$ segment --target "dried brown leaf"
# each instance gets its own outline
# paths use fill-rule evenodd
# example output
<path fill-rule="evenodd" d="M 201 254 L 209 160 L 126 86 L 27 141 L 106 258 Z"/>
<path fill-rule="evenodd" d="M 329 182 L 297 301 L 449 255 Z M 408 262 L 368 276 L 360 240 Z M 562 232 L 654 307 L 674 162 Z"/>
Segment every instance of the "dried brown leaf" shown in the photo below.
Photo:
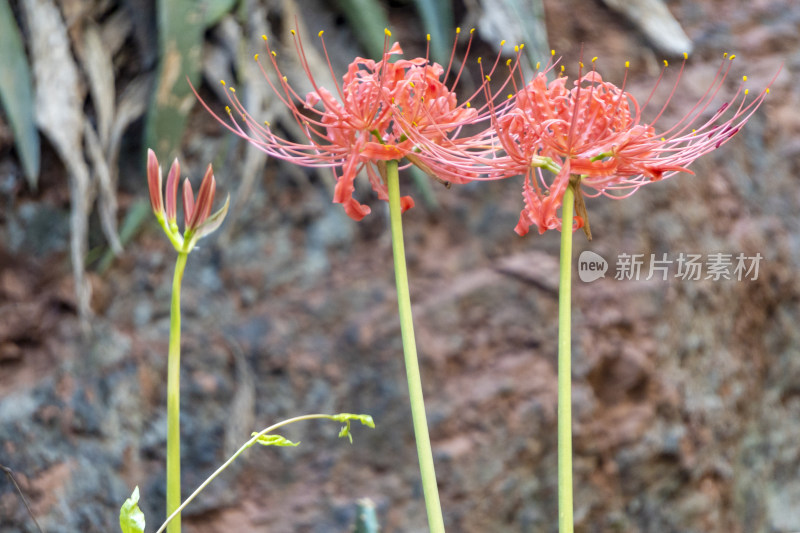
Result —
<path fill-rule="evenodd" d="M 66 29 L 60 13 L 51 0 L 23 0 L 21 4 L 30 34 L 29 46 L 34 75 L 36 120 L 39 127 L 50 140 L 66 167 L 68 172 L 72 207 L 70 220 L 71 230 L 71 255 L 79 314 L 85 318 L 89 316 L 91 289 L 84 275 L 84 259 L 86 252 L 88 236 L 88 218 L 92 202 L 89 171 L 84 161 L 82 144 L 84 116 L 83 111 L 84 93 L 79 76 L 79 71 L 70 51 L 70 44 Z"/>

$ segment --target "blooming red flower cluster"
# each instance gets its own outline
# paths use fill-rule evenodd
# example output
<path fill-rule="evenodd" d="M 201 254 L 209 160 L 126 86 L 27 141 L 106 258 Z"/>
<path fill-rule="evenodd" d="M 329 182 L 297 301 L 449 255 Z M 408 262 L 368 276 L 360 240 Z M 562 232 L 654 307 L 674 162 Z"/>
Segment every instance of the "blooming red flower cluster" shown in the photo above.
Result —
<path fill-rule="evenodd" d="M 300 37 L 291 31 L 301 64 L 314 89 L 303 98 L 294 91 L 280 71 L 275 52 L 267 45 L 268 58 L 278 77 L 274 83 L 260 62 L 266 80 L 289 110 L 307 138 L 298 143 L 276 135 L 268 124 L 259 122 L 245 110 L 232 87 L 229 92 L 229 122 L 213 115 L 229 129 L 271 156 L 314 167 L 332 167 L 337 179 L 334 198 L 354 220 L 360 220 L 371 210 L 353 198 L 355 176 L 364 168 L 379 199 L 388 198 L 382 162 L 404 158 L 439 180 L 458 183 L 523 175 L 524 208 L 515 231 L 523 236 L 534 225 L 541 232 L 562 227 L 558 213 L 564 192 L 571 183 L 580 202 L 586 196 L 606 195 L 618 198 L 632 194 L 639 186 L 685 171 L 695 159 L 721 146 L 735 134 L 763 102 L 769 87 L 751 99 L 741 85 L 731 100 L 709 117 L 707 111 L 729 75 L 732 57 L 725 57 L 708 91 L 679 122 L 660 132 L 656 125 L 675 93 L 685 66 L 685 58 L 670 96 L 653 121 L 646 123 L 642 117 L 643 106 L 623 87 L 604 81 L 594 66 L 572 83 L 562 74 L 548 81 L 553 62 L 527 82 L 518 83 L 520 45 L 515 60 L 507 60 L 508 74 L 499 89 L 490 90 L 491 77 L 498 69 L 500 54 L 484 75 L 483 85 L 461 104 L 454 93 L 464 67 L 470 44 L 453 83 L 447 86 L 447 73 L 453 63 L 453 54 L 447 69 L 424 58 L 391 60 L 403 53 L 398 43 L 389 46 L 389 30 L 381 61 L 355 58 L 333 93 L 318 85 L 309 68 Z M 586 220 L 580 209 L 571 227 L 580 228 Z M 499 103 L 498 95 L 511 86 L 515 91 Z M 486 96 L 482 106 L 471 106 L 479 93 Z M 411 197 L 402 198 L 403 211 L 413 206 Z M 546 179 L 543 169 L 556 176 Z M 473 133 L 461 134 L 467 125 Z"/>
<path fill-rule="evenodd" d="M 301 64 L 314 89 L 303 98 L 290 85 L 278 66 L 276 52 L 270 48 L 268 40 L 264 35 L 268 58 L 277 75 L 277 82 L 272 81 L 257 54 L 256 59 L 274 92 L 290 110 L 307 138 L 302 142 L 295 142 L 276 135 L 268 124 L 259 122 L 245 110 L 232 86 L 229 91 L 229 122 L 213 115 L 230 130 L 271 156 L 311 167 L 331 167 L 337 175 L 333 202 L 341 203 L 349 216 L 358 221 L 371 211 L 353 197 L 355 176 L 365 170 L 376 193 L 383 201 L 388 198 L 380 162 L 406 158 L 443 181 L 461 183 L 468 178 L 462 171 L 420 152 L 416 146 L 419 138 L 432 145 L 440 144 L 465 125 L 488 119 L 487 109 L 473 109 L 469 99 L 459 103 L 454 92 L 460 73 L 449 87 L 442 78 L 446 68 L 425 58 L 406 60 L 393 58 L 403 53 L 398 42 L 389 46 L 390 33 L 387 29 L 384 57 L 379 61 L 358 57 L 350 64 L 341 84 L 336 83 L 335 94 L 318 84 L 310 70 L 299 34 L 291 30 Z M 415 204 L 407 195 L 401 201 L 404 212 Z M 320 31 L 320 39 L 327 58 L 327 51 Z M 201 100 L 208 112 L 214 112 Z"/>
<path fill-rule="evenodd" d="M 550 82 L 540 73 L 514 96 L 514 103 L 502 114 L 495 114 L 494 127 L 504 153 L 493 164 L 504 176 L 525 174 L 523 194 L 525 205 L 515 230 L 523 236 L 533 224 L 541 233 L 549 229 L 560 229 L 562 222 L 556 213 L 566 188 L 574 182 L 577 194 L 591 196 L 604 195 L 618 198 L 628 196 L 642 185 L 681 172 L 691 172 L 687 167 L 697 158 L 721 146 L 733 136 L 759 106 L 768 92 L 768 88 L 747 102 L 748 91 L 740 88 L 732 99 L 709 118 L 703 116 L 730 72 L 731 57 L 725 59 L 707 92 L 685 116 L 670 128 L 659 132 L 655 126 L 675 92 L 685 65 L 686 57 L 669 98 L 651 123 L 643 123 L 642 109 L 632 95 L 616 85 L 604 81 L 594 68 L 585 75 L 580 75 L 569 89 L 567 77 L 561 76 Z M 542 168 L 552 169 L 556 175 L 550 182 L 542 176 Z M 585 221 L 579 212 L 573 227 L 581 227 Z"/>

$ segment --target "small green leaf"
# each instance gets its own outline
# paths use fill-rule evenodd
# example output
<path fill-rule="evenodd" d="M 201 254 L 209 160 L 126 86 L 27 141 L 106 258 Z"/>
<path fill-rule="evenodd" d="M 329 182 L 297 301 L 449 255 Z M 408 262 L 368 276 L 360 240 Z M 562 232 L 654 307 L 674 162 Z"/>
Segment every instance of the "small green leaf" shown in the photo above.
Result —
<path fill-rule="evenodd" d="M 375 428 L 374 421 L 370 415 L 343 413 L 332 415 L 332 420 L 345 423 L 345 424 L 341 429 L 338 436 L 341 438 L 347 437 L 352 445 L 353 439 L 351 433 L 351 423 L 353 420 L 360 421 L 362 424 L 371 428 Z"/>
<path fill-rule="evenodd" d="M 138 506 L 139 496 L 139 488 L 136 486 L 130 498 L 125 501 L 120 510 L 120 526 L 122 533 L 144 533 L 145 525 L 145 518 L 143 513 Z"/>
<path fill-rule="evenodd" d="M 263 435 L 258 438 L 256 442 L 262 445 L 267 446 L 295 447 L 301 443 L 299 442 L 296 443 L 289 440 L 282 436 L 275 434 L 271 434 L 269 435 Z M 259 433 L 253 432 L 251 436 L 257 435 Z"/>
<path fill-rule="evenodd" d="M 339 413 L 331 416 L 332 420 L 340 422 L 343 422 L 355 420 L 360 421 L 362 424 L 371 428 L 375 428 L 375 424 L 372 417 L 366 414 Z"/>

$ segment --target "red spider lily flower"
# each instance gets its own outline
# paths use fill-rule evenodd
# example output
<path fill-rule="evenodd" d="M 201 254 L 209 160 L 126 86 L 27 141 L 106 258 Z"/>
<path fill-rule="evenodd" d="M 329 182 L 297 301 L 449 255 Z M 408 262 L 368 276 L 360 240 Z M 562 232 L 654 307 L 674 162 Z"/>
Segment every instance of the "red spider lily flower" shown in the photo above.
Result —
<path fill-rule="evenodd" d="M 177 195 L 180 167 L 177 157 L 173 162 L 168 175 L 166 189 L 166 202 L 164 198 L 162 188 L 162 172 L 156 156 L 152 149 L 148 149 L 147 174 L 151 205 L 158 221 L 178 252 L 187 253 L 193 249 L 199 239 L 213 232 L 221 225 L 228 211 L 230 198 L 228 197 L 222 208 L 211 215 L 216 186 L 212 167 L 210 163 L 201 184 L 196 201 L 188 178 L 184 181 L 183 192 L 184 221 L 185 225 L 183 234 L 180 233 L 177 222 Z"/>
<path fill-rule="evenodd" d="M 271 156 L 309 167 L 331 167 L 337 177 L 333 201 L 342 204 L 350 218 L 360 220 L 371 211 L 353 197 L 355 177 L 361 170 L 365 170 L 373 189 L 382 201 L 388 198 L 386 183 L 382 174 L 383 162 L 404 158 L 443 181 L 463 182 L 467 176 L 459 169 L 449 167 L 447 163 L 420 153 L 416 146 L 419 138 L 436 145 L 482 115 L 480 111 L 472 108 L 469 99 L 459 105 L 454 90 L 461 72 L 449 88 L 440 78 L 446 69 L 426 58 L 392 61 L 393 56 L 403 54 L 398 42 L 389 46 L 390 33 L 387 29 L 383 58 L 379 61 L 358 57 L 350 64 L 341 84 L 336 83 L 321 31 L 319 35 L 335 87 L 332 92 L 319 85 L 311 73 L 299 34 L 292 30 L 296 50 L 302 67 L 314 89 L 303 98 L 291 87 L 279 69 L 275 53 L 264 36 L 269 61 L 277 75 L 277 83 L 271 80 L 263 64 L 259 61 L 262 73 L 274 92 L 289 109 L 306 137 L 302 142 L 295 142 L 276 135 L 268 124 L 259 122 L 244 109 L 231 86 L 229 93 L 229 121 L 221 120 L 200 98 L 201 104 L 227 128 Z M 403 212 L 414 205 L 413 199 L 407 196 L 401 199 Z M 483 119 L 488 121 L 488 115 L 484 110 Z"/>
<path fill-rule="evenodd" d="M 496 134 L 505 154 L 492 162 L 494 178 L 521 174 L 525 176 L 523 191 L 525 205 L 515 231 L 523 236 L 533 224 L 542 233 L 549 229 L 561 229 L 562 222 L 556 212 L 571 181 L 576 190 L 577 217 L 572 225 L 574 230 L 588 222 L 582 204 L 583 196 L 605 195 L 615 198 L 627 197 L 641 186 L 683 172 L 693 173 L 687 168 L 697 158 L 722 146 L 741 128 L 762 103 L 769 90 L 769 86 L 753 99 L 747 99 L 748 91 L 740 86 L 734 96 L 709 118 L 702 118 L 728 76 L 734 56 L 724 60 L 708 90 L 687 114 L 670 128 L 658 133 L 656 125 L 676 91 L 686 60 L 685 56 L 678 77 L 667 101 L 651 123 L 642 123 L 642 111 L 647 105 L 640 107 L 635 98 L 622 87 L 604 81 L 595 69 L 575 80 L 572 89 L 563 75 L 550 83 L 541 73 L 515 95 L 513 105 L 494 115 Z M 550 182 L 543 177 L 542 167 L 557 174 Z"/>

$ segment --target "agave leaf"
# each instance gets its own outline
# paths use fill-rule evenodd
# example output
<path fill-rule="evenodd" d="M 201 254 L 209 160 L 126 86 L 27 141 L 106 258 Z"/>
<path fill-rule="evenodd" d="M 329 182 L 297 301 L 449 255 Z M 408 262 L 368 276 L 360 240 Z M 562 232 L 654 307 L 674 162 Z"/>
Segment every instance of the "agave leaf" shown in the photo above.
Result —
<path fill-rule="evenodd" d="M 145 123 L 145 146 L 149 146 L 168 160 L 178 156 L 178 152 L 185 128 L 187 116 L 194 102 L 194 96 L 190 89 L 187 79 L 194 85 L 198 84 L 205 23 L 202 11 L 194 0 L 160 0 L 157 4 L 158 31 L 160 48 L 160 58 L 157 83 Z"/>
<path fill-rule="evenodd" d="M 451 2 L 438 0 L 415 0 L 416 6 L 421 18 L 426 32 L 431 35 L 431 51 L 433 59 L 441 64 L 446 65 L 450 54 L 451 36 L 453 24 L 453 12 Z"/>
<path fill-rule="evenodd" d="M 358 509 L 356 523 L 352 533 L 379 533 L 379 526 L 375 509 L 375 505 L 373 501 L 368 498 L 364 498 L 357 502 Z"/>
<path fill-rule="evenodd" d="M 157 11 L 160 58 L 157 83 L 145 124 L 145 146 L 153 147 L 155 151 L 169 159 L 177 156 L 189 112 L 193 106 L 195 99 L 189 84 L 198 85 L 201 70 L 204 33 L 208 25 L 216 22 L 233 7 L 235 0 L 158 0 Z"/>
<path fill-rule="evenodd" d="M 514 45 L 522 43 L 525 47 L 526 56 L 530 64 L 534 65 L 538 62 L 546 62 L 549 57 L 549 50 L 546 29 L 544 23 L 544 9 L 542 0 L 481 0 L 482 12 L 477 25 L 479 33 L 483 39 L 497 47 L 501 41 L 506 40 Z"/>
<path fill-rule="evenodd" d="M 348 21 L 359 43 L 370 56 L 374 58 L 381 57 L 385 35 L 384 31 L 389 25 L 388 17 L 381 3 L 376 0 L 338 0 L 339 8 Z"/>
<path fill-rule="evenodd" d="M 223 16 L 230 12 L 233 8 L 237 1 L 238 0 L 206 0 L 204 8 L 204 25 L 207 27 L 213 26 L 223 18 Z"/>
<path fill-rule="evenodd" d="M 35 123 L 33 102 L 34 94 L 31 74 L 19 29 L 7 0 L 0 0 L 0 73 L 0 100 L 7 116 L 15 139 L 15 144 L 29 185 L 33 190 L 37 186 L 40 164 L 40 142 Z"/>

